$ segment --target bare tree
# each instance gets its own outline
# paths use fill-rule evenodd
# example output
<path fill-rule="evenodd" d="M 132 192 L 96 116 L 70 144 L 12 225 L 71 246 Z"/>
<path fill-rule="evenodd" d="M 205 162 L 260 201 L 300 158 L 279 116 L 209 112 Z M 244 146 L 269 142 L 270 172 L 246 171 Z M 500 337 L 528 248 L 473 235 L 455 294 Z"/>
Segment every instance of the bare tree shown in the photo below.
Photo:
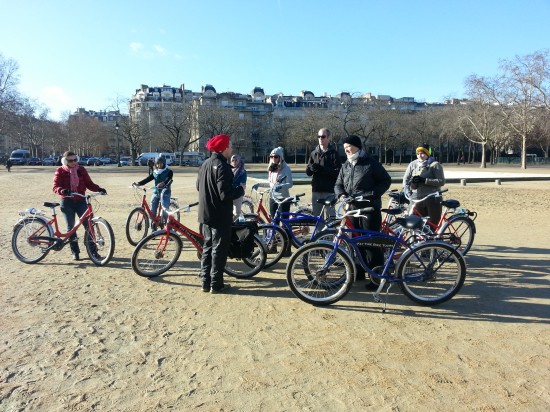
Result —
<path fill-rule="evenodd" d="M 163 131 L 162 136 L 162 140 L 171 151 L 175 153 L 182 153 L 193 143 L 199 139 L 198 135 L 194 137 L 191 132 L 194 112 L 190 101 L 189 104 L 181 105 L 170 105 L 168 109 L 164 108 L 156 113 L 157 120 Z M 180 163 L 184 157 L 180 156 Z"/>
<path fill-rule="evenodd" d="M 547 66 L 547 56 L 543 53 L 536 53 L 525 56 L 518 56 L 510 60 L 503 60 L 500 65 L 501 73 L 492 78 L 481 77 L 474 75 L 467 78 L 466 83 L 469 88 L 475 90 L 478 95 L 483 95 L 485 99 L 499 107 L 507 126 L 513 134 L 517 135 L 521 143 L 521 168 L 526 169 L 527 165 L 526 158 L 528 139 L 534 130 L 537 119 L 537 112 L 536 107 L 547 99 L 544 94 L 546 87 L 547 77 L 541 69 Z"/>
<path fill-rule="evenodd" d="M 17 89 L 19 78 L 18 72 L 19 66 L 15 60 L 5 58 L 0 52 L 0 134 L 3 134 L 13 121 L 12 116 L 17 110 L 20 105 L 21 97 Z"/>

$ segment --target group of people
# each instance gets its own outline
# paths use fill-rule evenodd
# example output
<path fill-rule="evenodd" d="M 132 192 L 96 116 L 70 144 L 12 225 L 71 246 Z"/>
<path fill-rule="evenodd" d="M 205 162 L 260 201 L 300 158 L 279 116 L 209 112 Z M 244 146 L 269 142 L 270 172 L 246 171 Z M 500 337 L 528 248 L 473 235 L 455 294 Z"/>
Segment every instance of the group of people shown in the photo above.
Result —
<path fill-rule="evenodd" d="M 198 219 L 204 239 L 200 273 L 202 292 L 219 293 L 225 291 L 231 286 L 223 280 L 223 272 L 230 247 L 232 224 L 241 213 L 241 206 L 247 180 L 243 159 L 238 155 L 232 155 L 231 136 L 220 134 L 211 138 L 205 146 L 212 154 L 200 167 L 196 183 L 199 196 Z M 317 134 L 318 144 L 310 154 L 305 173 L 311 177 L 313 214 L 320 215 L 323 206 L 316 200 L 333 196 L 341 200 L 353 195 L 362 194 L 362 200 L 352 202 L 351 207 L 356 208 L 373 207 L 373 211 L 366 214 L 366 218 L 355 218 L 352 222 L 356 228 L 379 231 L 382 223 L 382 196 L 390 187 L 392 179 L 381 163 L 364 150 L 360 136 L 351 135 L 343 138 L 343 147 L 347 160 L 342 164 L 329 128 L 321 128 Z M 61 167 L 57 168 L 53 183 L 53 191 L 61 196 L 61 210 L 65 217 L 68 231 L 74 226 L 76 215 L 80 216 L 87 210 L 84 198 L 71 196 L 71 192 L 84 193 L 86 189 L 106 194 L 106 190 L 94 183 L 84 167 L 78 165 L 78 157 L 74 152 L 68 151 L 63 154 Z M 435 159 L 431 148 L 427 143 L 416 147 L 416 159 L 409 164 L 403 178 L 403 185 L 411 189 L 413 198 L 421 198 L 440 189 L 445 183 L 443 168 Z M 290 204 L 277 201 L 289 196 L 289 189 L 293 186 L 292 171 L 285 161 L 283 147 L 276 147 L 270 152 L 267 182 L 260 184 L 271 188 L 277 195 L 270 198 L 270 212 L 273 217 L 280 206 L 282 212 L 289 212 Z M 164 157 L 160 156 L 154 160 L 149 176 L 134 184 L 142 185 L 154 180 L 155 184 L 151 201 L 152 212 L 156 213 L 160 203 L 165 209 L 169 207 L 173 174 Z M 415 206 L 419 212 L 437 224 L 441 215 L 441 204 L 433 197 Z M 364 256 L 369 267 L 373 268 L 383 264 L 383 254 L 375 248 L 365 248 Z M 70 244 L 74 259 L 79 260 L 79 249 L 75 235 Z M 335 215 L 334 207 L 325 207 L 325 219 Z"/>

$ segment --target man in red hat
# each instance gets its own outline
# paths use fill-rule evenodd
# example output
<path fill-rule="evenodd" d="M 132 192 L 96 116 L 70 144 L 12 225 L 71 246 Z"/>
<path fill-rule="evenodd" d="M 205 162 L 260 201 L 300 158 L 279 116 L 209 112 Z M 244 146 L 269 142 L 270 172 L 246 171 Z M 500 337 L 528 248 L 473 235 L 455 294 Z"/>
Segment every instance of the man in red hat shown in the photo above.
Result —
<path fill-rule="evenodd" d="M 206 149 L 212 152 L 211 157 L 204 162 L 200 168 L 196 185 L 199 195 L 198 220 L 201 225 L 204 238 L 203 252 L 201 259 L 201 272 L 202 292 L 219 293 L 228 289 L 230 285 L 223 281 L 223 271 L 227 260 L 231 239 L 231 232 L 233 216 L 233 200 L 244 195 L 243 186 L 233 187 L 233 175 L 231 167 L 228 163 L 232 153 L 230 137 L 224 134 L 213 136 L 206 144 Z"/>

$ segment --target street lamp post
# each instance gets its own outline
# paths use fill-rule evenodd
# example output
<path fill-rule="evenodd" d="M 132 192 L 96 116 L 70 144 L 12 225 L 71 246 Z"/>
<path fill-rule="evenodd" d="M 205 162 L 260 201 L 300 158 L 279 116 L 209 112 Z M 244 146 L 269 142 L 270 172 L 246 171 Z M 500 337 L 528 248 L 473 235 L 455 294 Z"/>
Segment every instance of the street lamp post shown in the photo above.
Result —
<path fill-rule="evenodd" d="M 122 166 L 120 160 L 120 150 L 119 131 L 119 125 L 117 121 L 115 124 L 116 133 L 117 147 L 117 163 L 118 167 L 120 167 Z"/>

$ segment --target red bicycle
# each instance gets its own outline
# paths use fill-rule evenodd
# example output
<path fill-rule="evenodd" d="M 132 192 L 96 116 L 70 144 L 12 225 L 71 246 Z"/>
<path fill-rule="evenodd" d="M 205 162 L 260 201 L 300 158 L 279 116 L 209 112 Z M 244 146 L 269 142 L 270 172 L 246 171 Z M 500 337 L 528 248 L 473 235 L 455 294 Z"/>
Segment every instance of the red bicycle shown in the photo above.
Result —
<path fill-rule="evenodd" d="M 136 199 L 140 199 L 141 205 L 133 209 L 128 216 L 125 229 L 127 240 L 131 245 L 136 246 L 139 241 L 147 236 L 151 222 L 154 227 L 164 227 L 164 224 L 162 216 L 162 208 L 159 204 L 158 210 L 156 216 L 151 210 L 147 201 L 147 189 L 136 185 L 132 185 Z M 169 211 L 175 211 L 175 219 L 179 220 L 180 218 L 178 198 L 171 197 Z"/>
<path fill-rule="evenodd" d="M 386 215 L 383 222 L 382 231 L 389 234 L 394 234 L 393 231 L 395 216 L 399 210 L 406 211 L 407 209 L 404 205 L 409 203 L 407 214 L 421 216 L 416 209 L 415 205 L 431 197 L 435 197 L 440 199 L 443 209 L 440 219 L 437 224 L 427 221 L 425 226 L 417 233 L 419 240 L 427 238 L 433 238 L 450 243 L 455 246 L 461 255 L 466 255 L 473 244 L 476 231 L 476 227 L 474 221 L 477 216 L 476 212 L 460 207 L 460 201 L 452 199 L 442 200 L 442 194 L 448 190 L 446 189 L 432 193 L 421 199 L 413 199 L 408 195 L 406 191 L 402 192 L 392 191 L 388 192 L 390 199 L 389 209 L 385 209 Z"/>
<path fill-rule="evenodd" d="M 60 203 L 44 202 L 43 206 L 51 208 L 52 219 L 45 218 L 45 213 L 38 209 L 31 208 L 19 213 L 20 219 L 14 226 L 11 245 L 15 256 L 21 261 L 28 264 L 36 263 L 42 260 L 51 250 L 59 251 L 72 240 L 70 239 L 82 224 L 85 229 L 84 243 L 88 254 L 93 263 L 99 266 L 106 265 L 112 258 L 115 246 L 115 240 L 113 231 L 109 223 L 103 218 L 94 216 L 91 199 L 102 194 L 98 193 L 84 195 L 74 192 L 70 195 L 86 198 L 87 211 L 75 222 L 75 226 L 68 232 L 60 232 L 56 211 L 56 207 L 60 206 Z"/>
<path fill-rule="evenodd" d="M 175 218 L 176 211 L 169 211 L 167 221 L 164 229 L 156 231 L 141 240 L 137 245 L 132 255 L 131 262 L 133 270 L 140 276 L 153 277 L 160 275 L 173 267 L 178 260 L 182 251 L 191 252 L 195 249 L 200 260 L 202 252 L 204 239 L 203 235 L 186 226 Z M 238 278 L 248 278 L 260 272 L 264 267 L 267 256 L 266 247 L 257 234 L 247 237 L 249 245 L 242 250 L 238 248 L 239 239 L 232 239 L 232 244 L 224 271 L 229 275 Z M 240 223 L 235 221 L 234 226 L 238 228 L 251 224 L 256 230 L 256 222 L 245 222 Z M 184 207 L 178 210 L 190 211 L 191 207 L 198 205 L 198 202 Z"/>

